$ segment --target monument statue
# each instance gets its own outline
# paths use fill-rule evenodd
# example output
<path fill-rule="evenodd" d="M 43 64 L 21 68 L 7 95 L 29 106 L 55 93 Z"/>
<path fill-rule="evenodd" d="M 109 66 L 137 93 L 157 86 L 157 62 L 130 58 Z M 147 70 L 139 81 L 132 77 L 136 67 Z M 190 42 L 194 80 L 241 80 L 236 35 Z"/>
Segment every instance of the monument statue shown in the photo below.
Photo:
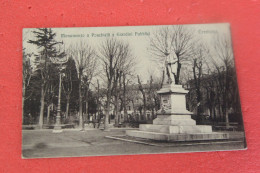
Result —
<path fill-rule="evenodd" d="M 171 83 L 175 84 L 175 76 L 174 76 L 176 72 L 176 66 L 173 65 L 176 64 L 177 60 L 177 55 L 175 53 L 174 51 L 173 53 L 166 56 L 165 61 L 165 68 L 164 73 L 165 79 L 167 75 L 167 80 L 164 80 L 164 84 L 173 84 Z"/>

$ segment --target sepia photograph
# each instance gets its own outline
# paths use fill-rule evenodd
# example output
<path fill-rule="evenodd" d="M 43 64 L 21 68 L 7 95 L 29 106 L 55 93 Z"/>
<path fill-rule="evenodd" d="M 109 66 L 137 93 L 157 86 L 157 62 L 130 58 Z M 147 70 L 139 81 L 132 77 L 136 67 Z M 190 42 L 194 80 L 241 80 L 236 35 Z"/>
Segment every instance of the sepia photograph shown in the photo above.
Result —
<path fill-rule="evenodd" d="M 242 150 L 247 148 L 242 115 L 232 44 L 230 25 L 226 23 L 210 24 L 172 25 L 138 26 L 54 28 L 23 28 L 23 44 L 22 127 L 22 158 L 47 158 L 97 156 L 173 153 L 236 150 Z"/>

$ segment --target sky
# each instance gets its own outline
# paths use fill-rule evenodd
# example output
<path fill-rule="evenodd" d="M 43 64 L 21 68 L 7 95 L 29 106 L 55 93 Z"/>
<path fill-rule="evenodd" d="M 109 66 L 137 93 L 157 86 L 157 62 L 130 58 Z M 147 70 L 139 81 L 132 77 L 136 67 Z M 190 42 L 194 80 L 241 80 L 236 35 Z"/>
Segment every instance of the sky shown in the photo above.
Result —
<path fill-rule="evenodd" d="M 136 64 L 135 70 L 136 74 L 140 75 L 143 82 L 148 81 L 151 73 L 156 76 L 160 75 L 162 64 L 157 64 L 152 61 L 153 56 L 149 50 L 150 41 L 150 37 L 152 37 L 154 32 L 159 29 L 163 25 L 159 25 L 155 26 L 130 26 L 108 27 L 84 27 L 80 28 L 76 27 L 72 28 L 53 28 L 53 30 L 56 34 L 56 40 L 65 42 L 65 47 L 81 41 L 85 41 L 89 44 L 94 48 L 98 48 L 107 38 L 112 37 L 128 42 L 132 50 L 133 55 L 136 59 Z M 229 24 L 225 23 L 223 24 L 208 24 L 186 25 L 194 30 L 194 35 L 200 39 L 210 47 L 212 47 L 212 42 L 216 37 L 217 34 L 224 34 L 230 37 L 230 28 Z M 25 28 L 23 31 L 23 48 L 26 48 L 26 53 L 37 52 L 36 46 L 26 42 L 30 39 L 35 39 L 35 38 L 31 31 L 35 29 L 32 28 Z"/>

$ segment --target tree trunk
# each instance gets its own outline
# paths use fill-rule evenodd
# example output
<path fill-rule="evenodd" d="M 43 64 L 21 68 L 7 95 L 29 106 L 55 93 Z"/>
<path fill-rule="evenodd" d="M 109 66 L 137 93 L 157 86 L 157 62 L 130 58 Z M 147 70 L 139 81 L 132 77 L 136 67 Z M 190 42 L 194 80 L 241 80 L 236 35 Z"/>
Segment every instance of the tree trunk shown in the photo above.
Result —
<path fill-rule="evenodd" d="M 144 95 L 143 97 L 144 106 L 143 111 L 145 120 L 147 120 L 146 109 L 146 99 Z"/>
<path fill-rule="evenodd" d="M 139 120 L 142 120 L 142 111 L 143 110 L 139 109 Z"/>
<path fill-rule="evenodd" d="M 52 104 L 48 105 L 47 110 L 47 122 L 45 123 L 49 124 L 50 114 L 50 109 L 51 105 Z"/>
<path fill-rule="evenodd" d="M 85 104 L 86 108 L 86 117 L 88 121 L 90 120 L 88 108 L 89 106 L 88 101 L 86 101 L 86 106 Z"/>
<path fill-rule="evenodd" d="M 128 121 L 128 118 L 126 104 L 126 77 L 124 73 L 123 78 L 123 105 L 124 113 L 123 117 L 124 117 L 123 121 L 126 122 L 124 121 Z"/>
<path fill-rule="evenodd" d="M 69 111 L 70 101 L 70 97 L 68 97 L 67 100 L 66 109 L 66 113 L 65 118 L 66 120 L 69 116 Z"/>
<path fill-rule="evenodd" d="M 207 108 L 209 109 L 209 115 L 212 121 L 213 121 L 214 117 L 213 116 L 213 112 L 212 107 Z"/>
<path fill-rule="evenodd" d="M 24 124 L 24 102 L 25 98 L 26 94 L 25 96 L 26 93 L 25 84 L 23 84 L 23 88 L 22 101 L 22 124 Z"/>
<path fill-rule="evenodd" d="M 193 75 L 195 82 L 196 90 L 196 94 L 197 110 L 197 117 L 196 119 L 198 123 L 201 123 L 202 121 L 202 117 L 201 112 L 202 114 L 201 105 L 201 97 L 200 84 L 201 70 L 202 66 L 199 66 L 197 60 L 198 59 L 194 59 L 193 64 Z M 198 71 L 198 76 L 196 73 L 196 68 Z"/>
<path fill-rule="evenodd" d="M 136 77 L 138 78 L 139 90 L 141 91 L 143 98 L 143 112 L 145 120 L 147 120 L 146 113 L 146 97 L 145 92 L 141 83 L 139 76 Z"/>
<path fill-rule="evenodd" d="M 226 127 L 229 127 L 229 120 L 228 111 L 227 102 L 226 104 L 225 107 L 226 105 L 225 110 L 225 119 Z"/>
<path fill-rule="evenodd" d="M 156 118 L 155 117 L 154 108 L 152 108 L 152 119 Z"/>
<path fill-rule="evenodd" d="M 219 113 L 219 118 L 221 122 L 222 120 L 222 116 L 223 118 L 222 113 L 222 109 L 220 104 L 218 105 Z"/>
<path fill-rule="evenodd" d="M 84 125 L 83 119 L 82 104 L 82 98 L 81 83 L 81 73 L 79 76 L 79 128 L 82 129 L 83 129 Z"/>
<path fill-rule="evenodd" d="M 215 110 L 215 103 L 211 101 L 211 105 L 210 110 L 211 108 L 211 116 L 212 114 L 211 118 L 212 116 L 212 120 L 214 123 L 216 119 Z"/>
<path fill-rule="evenodd" d="M 200 104 L 201 100 L 200 86 L 198 86 L 196 90 L 198 91 L 196 91 L 197 95 L 197 111 L 198 121 L 201 122 L 202 122 L 202 117 L 201 112 L 202 114 L 201 106 L 201 102 Z"/>
<path fill-rule="evenodd" d="M 135 107 L 134 100 L 131 100 L 132 103 L 134 116 L 135 120 L 137 120 L 136 115 L 136 111 Z"/>
<path fill-rule="evenodd" d="M 214 123 L 215 124 L 217 120 L 216 107 L 215 105 L 213 108 L 214 120 L 213 124 Z"/>
<path fill-rule="evenodd" d="M 128 117 L 126 105 L 124 105 L 124 109 L 123 122 L 127 122 L 126 121 L 128 122 Z"/>
<path fill-rule="evenodd" d="M 105 118 L 104 125 L 104 129 L 105 131 L 109 131 L 109 117 L 110 107 L 111 93 L 111 82 L 109 82 L 108 85 L 107 97 L 106 106 Z"/>
<path fill-rule="evenodd" d="M 224 92 L 225 94 L 224 99 L 225 113 L 225 121 L 227 128 L 229 125 L 228 110 L 228 100 L 227 93 L 229 89 L 229 85 L 228 74 L 229 76 L 228 71 L 228 67 L 226 64 L 226 68 L 225 83 L 225 92 Z M 233 99 L 235 99 L 234 97 Z"/>
<path fill-rule="evenodd" d="M 87 87 L 86 96 L 86 106 L 85 104 L 86 108 L 86 115 L 85 120 L 86 118 L 89 122 L 89 113 L 88 109 L 89 107 L 88 103 L 89 97 L 88 99 L 89 96 L 88 89 Z M 83 127 L 84 129 L 84 126 Z"/>
<path fill-rule="evenodd" d="M 98 86 L 97 86 L 97 115 L 95 116 L 95 119 L 99 119 L 100 116 L 100 113 L 101 111 L 100 111 L 100 108 L 101 106 L 100 106 L 99 96 L 100 96 L 100 91 L 99 91 L 99 80 L 97 80 L 97 84 Z M 98 117 L 97 116 L 98 116 Z"/>
<path fill-rule="evenodd" d="M 119 117 L 118 111 L 119 113 L 118 109 L 118 105 L 119 107 L 118 102 L 118 96 L 116 92 L 115 99 L 115 110 L 114 108 L 115 114 L 115 126 L 118 127 L 119 121 L 118 123 Z"/>
<path fill-rule="evenodd" d="M 110 106 L 109 101 L 107 101 L 106 106 L 105 118 L 104 123 L 104 130 L 109 130 L 109 118 Z"/>
<path fill-rule="evenodd" d="M 44 84 L 42 84 L 41 89 L 41 101 L 40 99 L 41 104 L 40 108 L 39 123 L 38 124 L 40 129 L 42 129 L 43 125 L 44 110 L 44 99 L 45 95 L 44 90 Z"/>

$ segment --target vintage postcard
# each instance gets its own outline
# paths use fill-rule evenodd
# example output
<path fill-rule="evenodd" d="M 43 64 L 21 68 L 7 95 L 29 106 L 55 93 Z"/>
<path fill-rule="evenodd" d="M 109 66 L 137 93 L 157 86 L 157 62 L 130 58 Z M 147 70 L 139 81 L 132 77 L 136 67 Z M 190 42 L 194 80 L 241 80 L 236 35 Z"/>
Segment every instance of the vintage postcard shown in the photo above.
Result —
<path fill-rule="evenodd" d="M 65 157 L 142 154 L 210 151 L 235 150 L 246 149 L 246 143 L 232 45 L 229 23 L 225 24 L 172 25 L 152 26 L 98 27 L 74 28 L 27 28 L 23 30 L 23 91 L 22 102 L 23 108 L 22 121 L 22 158 L 42 158 Z"/>

